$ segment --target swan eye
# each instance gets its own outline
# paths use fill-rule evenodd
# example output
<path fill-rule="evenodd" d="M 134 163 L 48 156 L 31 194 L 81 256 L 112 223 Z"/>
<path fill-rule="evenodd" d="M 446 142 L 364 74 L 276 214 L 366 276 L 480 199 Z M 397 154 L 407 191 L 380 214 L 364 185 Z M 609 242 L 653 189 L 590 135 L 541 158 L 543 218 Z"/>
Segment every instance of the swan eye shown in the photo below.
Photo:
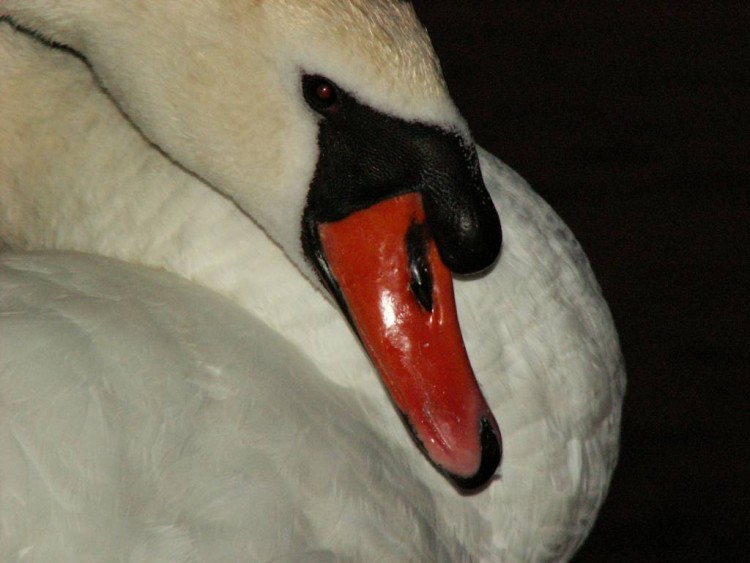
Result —
<path fill-rule="evenodd" d="M 340 108 L 341 98 L 338 87 L 334 83 L 323 77 L 307 75 L 303 77 L 303 90 L 304 96 L 309 106 L 315 111 L 324 115 L 328 115 L 334 113 Z"/>

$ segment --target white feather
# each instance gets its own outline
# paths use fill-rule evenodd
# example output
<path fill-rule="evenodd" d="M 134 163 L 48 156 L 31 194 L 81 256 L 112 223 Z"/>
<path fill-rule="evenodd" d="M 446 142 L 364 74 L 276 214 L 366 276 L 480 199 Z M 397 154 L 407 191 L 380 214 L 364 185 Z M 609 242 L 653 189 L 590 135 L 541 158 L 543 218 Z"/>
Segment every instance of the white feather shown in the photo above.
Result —
<path fill-rule="evenodd" d="M 503 220 L 504 244 L 499 264 L 481 279 L 456 283 L 460 319 L 474 369 L 503 432 L 502 476 L 480 495 L 462 498 L 415 450 L 367 359 L 339 312 L 307 281 L 274 243 L 233 203 L 178 166 L 144 140 L 103 93 L 84 64 L 67 53 L 55 51 L 0 24 L 0 238 L 11 248 L 76 250 L 169 270 L 193 281 L 193 286 L 166 274 L 77 254 L 6 256 L 2 277 L 0 476 L 0 558 L 19 561 L 112 560 L 190 561 L 351 559 L 440 560 L 546 560 L 570 557 L 592 526 L 616 461 L 624 372 L 613 324 L 582 250 L 563 223 L 521 179 L 494 157 L 479 151 L 484 178 Z M 222 293 L 230 302 L 198 286 Z"/>

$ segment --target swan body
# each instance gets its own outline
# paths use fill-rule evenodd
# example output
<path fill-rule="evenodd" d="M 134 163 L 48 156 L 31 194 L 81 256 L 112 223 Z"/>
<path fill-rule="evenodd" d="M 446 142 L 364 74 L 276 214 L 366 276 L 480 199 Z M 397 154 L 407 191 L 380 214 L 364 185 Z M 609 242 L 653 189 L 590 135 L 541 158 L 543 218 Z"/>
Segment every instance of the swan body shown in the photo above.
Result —
<path fill-rule="evenodd" d="M 56 252 L 1 255 L 0 329 L 4 351 L 12 350 L 12 364 L 5 352 L 0 362 L 3 408 L 0 414 L 2 529 L 0 551 L 3 561 L 292 561 L 367 560 L 382 552 L 398 560 L 422 560 L 428 553 L 442 560 L 466 560 L 466 550 L 437 512 L 426 487 L 414 481 L 407 463 L 408 451 L 394 448 L 365 423 L 371 401 L 327 380 L 292 344 L 229 300 L 167 272 L 90 255 Z M 382 526 L 382 518 L 399 515 L 400 528 Z M 279 408 L 278 396 L 286 397 L 284 408 Z"/>
<path fill-rule="evenodd" d="M 504 237 L 500 262 L 482 278 L 455 283 L 460 318 L 474 370 L 503 432 L 503 458 L 498 478 L 476 496 L 462 496 L 418 455 L 357 341 L 338 310 L 310 282 L 309 267 L 299 257 L 295 234 L 278 234 L 291 212 L 300 215 L 299 190 L 283 188 L 293 175 L 311 175 L 315 154 L 288 155 L 282 168 L 272 166 L 283 148 L 250 160 L 257 186 L 275 170 L 280 200 L 239 193 L 238 158 L 227 148 L 238 139 L 217 139 L 203 155 L 195 140 L 159 121 L 157 108 L 140 106 L 120 91 L 128 81 L 106 77 L 119 60 L 111 51 L 89 59 L 97 75 L 140 131 L 121 113 L 82 61 L 0 23 L 0 238 L 11 249 L 75 250 L 168 270 L 229 298 L 233 304 L 167 276 L 79 255 L 11 256 L 1 275 L 4 314 L 8 295 L 17 311 L 2 318 L 6 324 L 28 317 L 10 289 L 22 286 L 48 309 L 72 291 L 66 280 L 83 295 L 107 291 L 112 301 L 129 288 L 134 301 L 158 303 L 162 289 L 173 284 L 183 297 L 163 301 L 185 320 L 196 314 L 184 303 L 211 303 L 195 309 L 207 317 L 205 333 L 217 337 L 199 353 L 241 356 L 253 365 L 263 358 L 256 382 L 235 365 L 221 368 L 227 387 L 207 382 L 206 366 L 160 383 L 157 369 L 144 373 L 141 385 L 162 390 L 151 404 L 140 395 L 134 408 L 147 423 L 139 434 L 126 408 L 100 409 L 102 380 L 85 380 L 91 391 L 71 398 L 98 421 L 86 446 L 107 445 L 101 459 L 90 458 L 99 482 L 76 478 L 59 458 L 33 456 L 52 447 L 35 419 L 6 417 L 1 427 L 5 475 L 0 482 L 0 550 L 9 560 L 56 560 L 54 548 L 44 557 L 44 524 L 6 525 L 19 514 L 18 502 L 44 497 L 60 511 L 56 524 L 82 549 L 93 549 L 107 524 L 132 518 L 110 547 L 137 560 L 170 548 L 172 560 L 231 560 L 246 547 L 247 558 L 270 559 L 317 553 L 321 558 L 366 559 L 390 554 L 401 560 L 547 560 L 570 557 L 591 527 L 616 461 L 624 372 L 612 320 L 581 249 L 563 223 L 519 177 L 494 157 L 480 150 L 479 157 L 485 184 L 502 216 Z M 190 418 L 190 431 L 206 437 L 228 428 L 217 421 L 191 403 L 196 384 L 210 401 L 230 401 L 227 416 L 241 411 L 248 417 L 277 412 L 279 423 L 262 425 L 261 432 L 280 431 L 281 441 L 254 459 L 245 446 L 259 424 L 237 425 L 223 439 L 240 447 L 190 452 L 169 450 L 186 473 L 159 473 L 159 466 L 137 465 L 165 422 L 154 414 L 166 405 Z M 417 84 L 393 94 L 378 79 L 356 91 L 384 108 L 410 118 L 464 126 L 432 73 L 428 56 Z M 24 10 L 0 1 L 0 11 L 54 39 L 63 32 L 66 43 L 85 52 L 96 40 L 80 35 L 66 18 L 24 22 Z M 25 390 L 19 379 L 27 370 L 54 383 L 54 375 L 32 354 L 21 369 L 12 361 L 3 364 L 2 396 Z M 151 504 L 129 495 L 107 456 L 116 453 L 133 463 L 143 483 Z M 281 469 L 271 470 L 261 456 L 283 456 L 301 427 L 312 435 L 310 450 L 295 451 Z M 314 144 L 313 126 L 300 108 L 289 107 L 281 115 L 303 125 L 274 125 Z M 249 335 L 247 352 L 226 346 L 232 331 Z M 260 503 L 279 504 L 277 521 L 251 503 L 256 493 Z M 196 496 L 177 498 L 175 479 L 191 483 Z M 166 335 L 194 321 L 170 322 L 153 330 Z M 192 463 L 192 454 L 203 460 L 223 455 L 227 465 Z M 336 522 L 326 531 L 315 515 L 319 508 Z M 146 297 L 116 280 L 138 279 Z M 143 133 L 194 173 L 189 173 L 144 138 Z M 26 481 L 30 464 L 39 467 L 37 482 Z M 199 506 L 210 502 L 215 513 L 204 520 Z M 181 355 L 167 348 L 154 365 Z M 124 446 L 134 433 L 142 442 L 135 451 Z M 185 340 L 207 343 L 205 334 L 196 332 Z M 244 503 L 220 502 L 229 494 L 248 500 Z M 210 160 L 230 164 L 210 173 Z M 262 472 L 262 486 L 244 478 Z M 309 474 L 298 473 L 318 452 Z M 323 405 L 323 420 L 308 405 Z M 51 400 L 37 389 L 32 401 Z M 240 406 L 263 404 L 256 413 Z M 106 316 L 99 301 L 92 312 Z M 342 471 L 331 488 L 330 473 Z M 210 526 L 233 519 L 233 526 Z M 196 519 L 180 528 L 181 518 Z M 265 375 L 283 373 L 277 382 Z M 66 483 L 80 479 L 80 489 Z"/>

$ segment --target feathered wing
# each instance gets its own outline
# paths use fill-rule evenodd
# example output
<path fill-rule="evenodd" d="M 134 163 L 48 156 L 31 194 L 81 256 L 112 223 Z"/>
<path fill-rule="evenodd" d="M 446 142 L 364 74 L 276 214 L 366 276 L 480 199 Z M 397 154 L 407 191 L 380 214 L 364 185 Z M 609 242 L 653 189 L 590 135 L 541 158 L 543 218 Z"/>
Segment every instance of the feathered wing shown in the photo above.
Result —
<path fill-rule="evenodd" d="M 572 555 L 588 534 L 604 499 L 617 460 L 622 402 L 625 389 L 625 371 L 614 323 L 583 250 L 563 221 L 516 173 L 488 152 L 479 150 L 484 179 L 503 220 L 504 238 L 502 254 L 494 269 L 482 278 L 457 282 L 456 291 L 462 327 L 472 327 L 466 344 L 480 381 L 503 429 L 505 451 L 500 480 L 490 490 L 492 508 L 482 511 L 492 523 L 495 546 L 502 546 L 510 535 L 516 538 L 508 547 L 513 558 L 543 560 Z"/>
<path fill-rule="evenodd" d="M 417 560 L 429 553 L 456 560 L 463 557 L 458 543 L 436 536 L 431 524 L 436 516 L 426 488 L 415 481 L 396 453 L 366 423 L 367 401 L 325 379 L 297 348 L 227 299 L 168 273 L 82 253 L 3 254 L 0 264 L 0 331 L 2 335 L 0 434 L 0 552 L 3 560 L 100 561 L 104 554 L 135 561 L 224 561 L 305 558 L 315 554 L 360 559 L 374 553 L 386 553 L 401 560 Z"/>

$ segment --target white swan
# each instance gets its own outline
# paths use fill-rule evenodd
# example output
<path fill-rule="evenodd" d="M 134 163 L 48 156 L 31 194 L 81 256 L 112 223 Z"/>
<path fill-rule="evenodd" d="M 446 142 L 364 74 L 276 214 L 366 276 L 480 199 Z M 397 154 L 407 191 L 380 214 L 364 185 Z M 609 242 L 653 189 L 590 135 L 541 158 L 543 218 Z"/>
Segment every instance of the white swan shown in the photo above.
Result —
<path fill-rule="evenodd" d="M 394 446 L 370 426 L 368 410 L 374 402 L 328 381 L 294 346 L 230 301 L 170 274 L 90 255 L 58 253 L 0 254 L 0 332 L 3 338 L 0 426 L 0 523 L 0 557 L 4 561 L 96 562 L 105 561 L 329 561 L 338 557 L 371 560 L 382 556 L 401 561 L 469 559 L 469 547 L 452 529 L 450 520 L 438 513 L 427 487 L 415 479 L 406 460 L 411 452 Z"/>
<path fill-rule="evenodd" d="M 387 2 L 224 4 L 200 15 L 192 4 L 175 12 L 174 1 L 149 6 L 150 14 L 119 6 L 102 12 L 101 2 L 43 11 L 37 2 L 12 3 L 0 1 L 0 13 L 84 52 L 101 80 L 142 131 L 182 164 L 221 189 L 261 222 L 299 267 L 308 270 L 298 251 L 299 222 L 305 198 L 299 178 L 312 178 L 317 152 L 315 121 L 300 94 L 299 67 L 319 75 L 336 71 L 336 81 L 372 106 L 407 119 L 465 129 L 445 93 L 428 46 L 407 5 Z M 170 269 L 229 296 L 296 347 L 318 369 L 324 385 L 339 384 L 357 401 L 340 413 L 348 421 L 357 412 L 366 414 L 367 429 L 391 452 L 408 452 L 412 447 L 366 358 L 340 316 L 242 211 L 149 146 L 102 93 L 81 61 L 12 31 L 6 23 L 0 36 L 0 121 L 0 235 L 9 247 L 77 249 Z M 443 550 L 454 558 L 548 559 L 572 554 L 590 527 L 615 463 L 623 374 L 614 328 L 583 255 L 562 222 L 510 171 L 487 154 L 479 154 L 486 182 L 502 215 L 505 237 L 502 260 L 488 276 L 456 285 L 461 317 L 473 365 L 503 433 L 502 478 L 474 497 L 462 497 L 420 457 L 405 455 L 398 462 L 415 489 L 394 488 L 412 512 L 424 514 L 431 541 L 415 542 L 426 552 Z M 397 502 L 391 514 L 383 507 L 381 527 L 403 530 L 408 520 Z M 342 556 L 363 556 L 330 538 L 319 549 L 341 549 Z M 278 74 L 274 76 L 249 54 L 255 49 L 274 56 L 260 59 Z M 341 490 L 341 507 L 359 502 L 351 491 Z M 356 523 L 342 522 L 336 533 L 360 529 Z M 289 394 L 283 391 L 277 399 L 283 408 Z M 258 28 L 253 11 L 264 12 Z M 409 47 L 394 52 L 392 42 Z M 262 142 L 248 134 L 262 131 Z"/>

